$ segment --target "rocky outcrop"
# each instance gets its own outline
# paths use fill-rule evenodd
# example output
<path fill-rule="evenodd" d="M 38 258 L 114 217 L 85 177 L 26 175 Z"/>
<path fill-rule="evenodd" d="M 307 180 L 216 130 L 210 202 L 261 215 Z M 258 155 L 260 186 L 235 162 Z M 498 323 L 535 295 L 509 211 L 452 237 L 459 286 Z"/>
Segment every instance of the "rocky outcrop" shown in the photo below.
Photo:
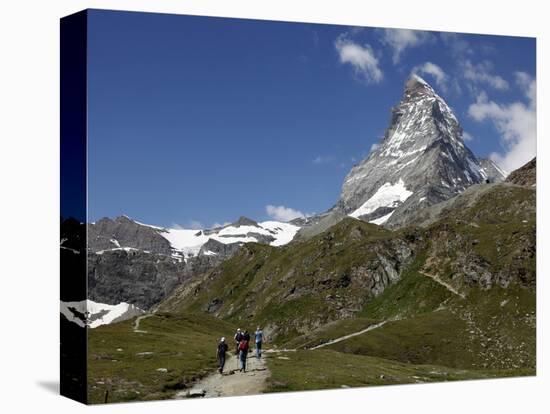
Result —
<path fill-rule="evenodd" d="M 229 257 L 237 251 L 241 247 L 240 243 L 225 244 L 213 239 L 209 239 L 201 248 L 199 252 L 198 256 L 206 256 L 214 254 L 215 255 L 219 255 L 225 258 Z"/>
<path fill-rule="evenodd" d="M 127 247 L 158 254 L 171 255 L 172 248 L 168 240 L 158 233 L 161 229 L 139 224 L 125 216 L 120 216 L 115 219 L 103 218 L 94 223 L 88 224 L 88 249 L 93 252 L 123 247 Z"/>

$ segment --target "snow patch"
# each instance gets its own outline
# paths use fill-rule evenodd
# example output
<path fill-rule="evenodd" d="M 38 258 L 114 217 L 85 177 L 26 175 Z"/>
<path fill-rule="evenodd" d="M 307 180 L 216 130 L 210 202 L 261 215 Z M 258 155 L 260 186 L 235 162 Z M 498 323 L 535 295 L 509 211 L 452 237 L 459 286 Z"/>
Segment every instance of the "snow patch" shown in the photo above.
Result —
<path fill-rule="evenodd" d="M 357 209 L 350 214 L 349 215 L 356 218 L 373 212 L 381 207 L 396 207 L 410 197 L 413 193 L 407 189 L 402 179 L 400 179 L 396 184 L 386 183 L 379 188 L 373 196 Z"/>
<path fill-rule="evenodd" d="M 116 305 L 112 305 L 95 302 L 91 300 L 82 300 L 84 301 L 60 302 L 60 312 L 70 321 L 81 327 L 87 326 L 91 328 L 95 328 L 99 326 L 130 319 L 145 312 L 134 305 L 128 303 L 122 302 Z"/>
<path fill-rule="evenodd" d="M 289 243 L 294 238 L 300 227 L 289 223 L 274 221 L 264 221 L 257 226 L 249 225 L 245 225 L 237 227 L 232 225 L 224 227 L 218 231 L 206 234 L 204 230 L 190 229 L 163 229 L 158 233 L 168 240 L 174 250 L 180 253 L 185 257 L 196 256 L 200 251 L 202 246 L 210 239 L 215 240 L 224 244 L 241 243 L 258 242 L 258 239 L 250 234 L 256 234 L 268 236 L 275 238 L 269 245 L 276 246 L 281 246 Z"/>
<path fill-rule="evenodd" d="M 280 246 L 285 245 L 291 242 L 301 227 L 288 223 L 273 221 L 266 221 L 258 224 L 262 227 L 270 231 L 270 233 L 276 239 L 269 244 L 272 246 Z"/>

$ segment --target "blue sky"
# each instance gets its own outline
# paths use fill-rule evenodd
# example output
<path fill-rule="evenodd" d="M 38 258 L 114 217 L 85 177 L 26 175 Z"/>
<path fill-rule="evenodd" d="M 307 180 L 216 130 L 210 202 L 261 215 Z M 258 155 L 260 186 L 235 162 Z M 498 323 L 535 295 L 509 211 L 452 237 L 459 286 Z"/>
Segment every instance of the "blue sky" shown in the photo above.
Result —
<path fill-rule="evenodd" d="M 490 157 L 509 171 L 534 156 L 536 148 L 535 100 L 535 39 L 525 38 L 347 27 L 340 26 L 92 10 L 89 15 L 88 36 L 89 220 L 126 214 L 139 221 L 165 226 L 202 227 L 236 220 L 241 214 L 259 220 L 271 218 L 281 219 L 324 211 L 337 201 L 343 179 L 351 167 L 365 157 L 382 136 L 389 122 L 390 108 L 399 102 L 405 81 L 413 70 L 427 80 L 454 110 L 468 136 L 467 145 L 479 156 Z"/>

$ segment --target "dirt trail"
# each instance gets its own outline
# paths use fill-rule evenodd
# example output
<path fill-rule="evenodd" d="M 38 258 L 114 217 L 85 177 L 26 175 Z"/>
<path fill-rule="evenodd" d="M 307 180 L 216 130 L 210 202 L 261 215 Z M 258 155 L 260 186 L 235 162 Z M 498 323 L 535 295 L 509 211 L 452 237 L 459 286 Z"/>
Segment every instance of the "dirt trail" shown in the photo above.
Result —
<path fill-rule="evenodd" d="M 134 333 L 147 333 L 147 331 L 141 330 L 140 331 L 139 327 L 141 320 L 145 319 L 149 317 L 153 316 L 153 313 L 147 313 L 149 314 L 144 314 L 137 317 L 134 322 L 133 329 L 132 329 Z"/>
<path fill-rule="evenodd" d="M 238 371 L 238 361 L 235 355 L 229 353 L 223 375 L 216 372 L 207 376 L 194 384 L 190 390 L 180 391 L 174 398 L 202 397 L 208 398 L 213 397 L 221 397 L 259 394 L 266 388 L 266 381 L 270 374 L 265 361 L 265 355 L 261 359 L 257 359 L 252 352 L 247 359 L 247 370 L 244 374 Z"/>
<path fill-rule="evenodd" d="M 434 280 L 435 282 L 441 285 L 454 294 L 461 297 L 464 300 L 466 296 L 451 285 L 448 283 L 443 281 L 436 275 L 431 274 L 421 271 L 419 271 L 419 273 Z"/>
<path fill-rule="evenodd" d="M 357 336 L 361 335 L 367 332 L 371 331 L 380 327 L 387 323 L 389 321 L 383 321 L 379 323 L 372 325 L 367 328 L 360 331 L 349 334 L 329 341 L 325 343 L 318 345 L 314 347 L 310 348 L 310 350 L 313 350 L 328 346 L 348 339 Z"/>

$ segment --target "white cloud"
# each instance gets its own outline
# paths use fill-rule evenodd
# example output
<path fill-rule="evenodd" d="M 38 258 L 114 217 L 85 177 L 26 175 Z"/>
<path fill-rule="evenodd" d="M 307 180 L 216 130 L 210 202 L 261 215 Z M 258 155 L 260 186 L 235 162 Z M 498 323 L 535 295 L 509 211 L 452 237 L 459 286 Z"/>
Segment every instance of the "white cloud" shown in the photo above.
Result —
<path fill-rule="evenodd" d="M 533 106 L 536 106 L 536 83 L 529 73 L 517 71 L 519 72 L 515 72 L 515 76 L 517 85 L 522 89 L 525 95 Z"/>
<path fill-rule="evenodd" d="M 366 44 L 362 46 L 346 38 L 345 34 L 338 37 L 335 43 L 335 47 L 339 55 L 340 62 L 349 64 L 353 67 L 355 74 L 368 83 L 379 83 L 383 78 L 383 73 L 379 66 L 379 61 L 370 45 Z"/>
<path fill-rule="evenodd" d="M 462 136 L 464 141 L 472 141 L 474 138 L 471 134 L 465 131 L 463 131 L 463 136 Z"/>
<path fill-rule="evenodd" d="M 378 143 L 374 143 L 374 145 L 373 143 L 370 149 L 370 152 L 372 152 L 379 148 L 379 144 Z"/>
<path fill-rule="evenodd" d="M 436 83 L 443 91 L 447 90 L 448 75 L 444 72 L 442 68 L 436 64 L 428 61 L 424 63 L 413 68 L 412 73 L 424 75 L 427 74 L 431 76 L 435 79 Z"/>
<path fill-rule="evenodd" d="M 476 102 L 469 107 L 468 112 L 471 117 L 477 121 L 490 121 L 502 136 L 501 141 L 504 151 L 491 153 L 490 158 L 506 170 L 513 171 L 526 163 L 536 155 L 536 81 L 528 74 L 521 72 L 516 72 L 516 82 L 528 100 L 527 104 L 518 101 L 507 104 L 502 104 L 488 99 L 485 93 L 479 94 Z"/>
<path fill-rule="evenodd" d="M 280 221 L 287 222 L 297 218 L 305 218 L 306 216 L 305 214 L 298 210 L 293 209 L 288 207 L 282 206 L 266 205 L 266 211 L 269 216 L 275 220 Z"/>
<path fill-rule="evenodd" d="M 419 46 L 432 40 L 433 36 L 429 32 L 405 29 L 382 29 L 382 33 L 381 42 L 393 49 L 393 54 L 392 59 L 394 64 L 399 62 L 402 54 L 406 49 Z"/>
<path fill-rule="evenodd" d="M 465 60 L 462 65 L 462 73 L 464 78 L 475 83 L 484 83 L 498 90 L 507 90 L 509 87 L 509 83 L 500 76 L 491 73 L 493 65 L 489 61 L 485 61 L 475 64 L 474 64 L 469 60 Z"/>

